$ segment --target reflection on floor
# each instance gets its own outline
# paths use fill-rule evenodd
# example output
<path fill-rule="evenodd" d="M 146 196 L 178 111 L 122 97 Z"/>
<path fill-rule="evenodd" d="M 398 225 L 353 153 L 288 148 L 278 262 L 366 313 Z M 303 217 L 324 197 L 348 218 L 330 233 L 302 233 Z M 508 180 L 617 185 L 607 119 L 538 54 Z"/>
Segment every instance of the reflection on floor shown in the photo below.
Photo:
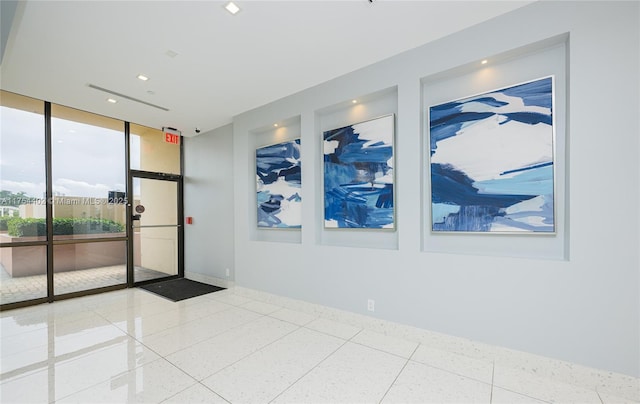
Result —
<path fill-rule="evenodd" d="M 639 397 L 632 387 L 621 390 L 610 384 L 611 375 L 596 384 L 590 373 L 585 375 L 585 380 L 560 378 L 564 371 L 524 367 L 512 356 L 491 356 L 489 351 L 457 351 L 459 343 L 449 344 L 444 335 L 420 341 L 382 333 L 350 323 L 324 317 L 312 310 L 301 311 L 250 298 L 233 288 L 174 303 L 137 287 L 8 311 L 0 313 L 1 356 L 0 361 L 0 390 L 2 402 L 67 403 L 322 403 L 558 403 L 631 404 Z M 629 386 L 636 382 L 629 377 Z"/>
<path fill-rule="evenodd" d="M 121 265 L 56 273 L 54 275 L 54 291 L 56 295 L 109 286 L 126 283 L 126 265 Z M 46 297 L 47 291 L 47 280 L 46 275 L 38 275 L 12 278 L 0 264 L 0 304 L 12 303 L 39 298 Z M 168 274 L 136 266 L 134 270 L 134 278 L 136 282 L 164 277 Z"/>

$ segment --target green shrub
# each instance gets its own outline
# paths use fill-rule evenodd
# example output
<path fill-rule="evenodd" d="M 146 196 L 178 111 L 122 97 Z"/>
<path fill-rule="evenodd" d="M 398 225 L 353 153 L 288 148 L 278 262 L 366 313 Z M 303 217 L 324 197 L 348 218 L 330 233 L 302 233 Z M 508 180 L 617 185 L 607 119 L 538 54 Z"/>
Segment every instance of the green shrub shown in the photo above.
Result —
<path fill-rule="evenodd" d="M 25 237 L 42 236 L 46 236 L 46 224 L 44 219 L 28 218 L 15 218 L 12 220 L 8 221 L 8 235 L 15 237 Z"/>
<path fill-rule="evenodd" d="M 96 234 L 109 233 L 116 233 L 125 231 L 122 224 L 106 219 L 82 218 L 53 218 L 53 235 L 60 235 Z M 46 223 L 45 219 L 26 218 L 14 218 L 8 221 L 7 226 L 9 235 L 15 237 L 25 237 L 46 236 Z"/>
<path fill-rule="evenodd" d="M 54 218 L 53 223 L 53 231 L 54 235 L 90 234 L 111 233 L 124 231 L 124 227 L 122 224 L 106 219 L 80 218 Z"/>
<path fill-rule="evenodd" d="M 8 221 L 15 218 L 12 216 L 0 216 L 0 231 L 7 231 L 8 229 Z"/>

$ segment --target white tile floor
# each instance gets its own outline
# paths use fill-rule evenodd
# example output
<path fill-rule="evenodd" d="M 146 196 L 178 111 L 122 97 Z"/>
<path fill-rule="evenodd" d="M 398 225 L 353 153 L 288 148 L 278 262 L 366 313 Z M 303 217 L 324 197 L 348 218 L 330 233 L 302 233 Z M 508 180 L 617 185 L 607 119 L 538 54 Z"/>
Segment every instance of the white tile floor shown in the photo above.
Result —
<path fill-rule="evenodd" d="M 0 402 L 123 403 L 128 402 L 203 403 L 477 403 L 539 403 L 543 402 L 614 403 L 632 402 L 515 370 L 499 367 L 493 363 L 450 353 L 422 344 L 384 335 L 365 329 L 247 298 L 226 290 L 175 303 L 139 289 L 129 289 L 0 313 L 1 347 Z"/>

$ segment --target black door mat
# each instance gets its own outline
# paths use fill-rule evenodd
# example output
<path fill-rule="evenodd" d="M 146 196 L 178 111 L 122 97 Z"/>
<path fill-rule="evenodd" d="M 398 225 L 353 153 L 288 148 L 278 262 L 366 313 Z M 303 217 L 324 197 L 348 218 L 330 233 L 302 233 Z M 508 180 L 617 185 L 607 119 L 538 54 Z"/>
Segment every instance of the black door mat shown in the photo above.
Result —
<path fill-rule="evenodd" d="M 187 299 L 226 289 L 224 288 L 203 283 L 184 278 L 180 278 L 139 286 L 140 288 L 166 298 L 175 302 Z"/>

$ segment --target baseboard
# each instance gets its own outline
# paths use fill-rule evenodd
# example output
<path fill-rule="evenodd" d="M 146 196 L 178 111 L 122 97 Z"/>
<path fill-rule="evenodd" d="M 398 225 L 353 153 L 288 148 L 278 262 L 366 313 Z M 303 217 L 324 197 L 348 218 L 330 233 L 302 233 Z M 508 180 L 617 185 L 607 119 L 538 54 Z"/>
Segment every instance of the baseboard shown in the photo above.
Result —
<path fill-rule="evenodd" d="M 227 288 L 234 288 L 235 283 L 226 279 L 215 277 L 194 272 L 189 272 L 185 271 L 185 278 L 204 283 L 220 287 Z"/>
<path fill-rule="evenodd" d="M 433 348 L 476 359 L 493 362 L 494 366 L 499 366 L 529 373 L 534 376 L 546 378 L 605 394 L 636 401 L 640 400 L 640 379 L 631 376 L 588 367 L 568 362 L 487 344 L 375 318 L 359 314 L 268 293 L 248 288 L 235 286 L 231 292 L 245 297 L 359 327 L 383 334 L 423 344 Z"/>

